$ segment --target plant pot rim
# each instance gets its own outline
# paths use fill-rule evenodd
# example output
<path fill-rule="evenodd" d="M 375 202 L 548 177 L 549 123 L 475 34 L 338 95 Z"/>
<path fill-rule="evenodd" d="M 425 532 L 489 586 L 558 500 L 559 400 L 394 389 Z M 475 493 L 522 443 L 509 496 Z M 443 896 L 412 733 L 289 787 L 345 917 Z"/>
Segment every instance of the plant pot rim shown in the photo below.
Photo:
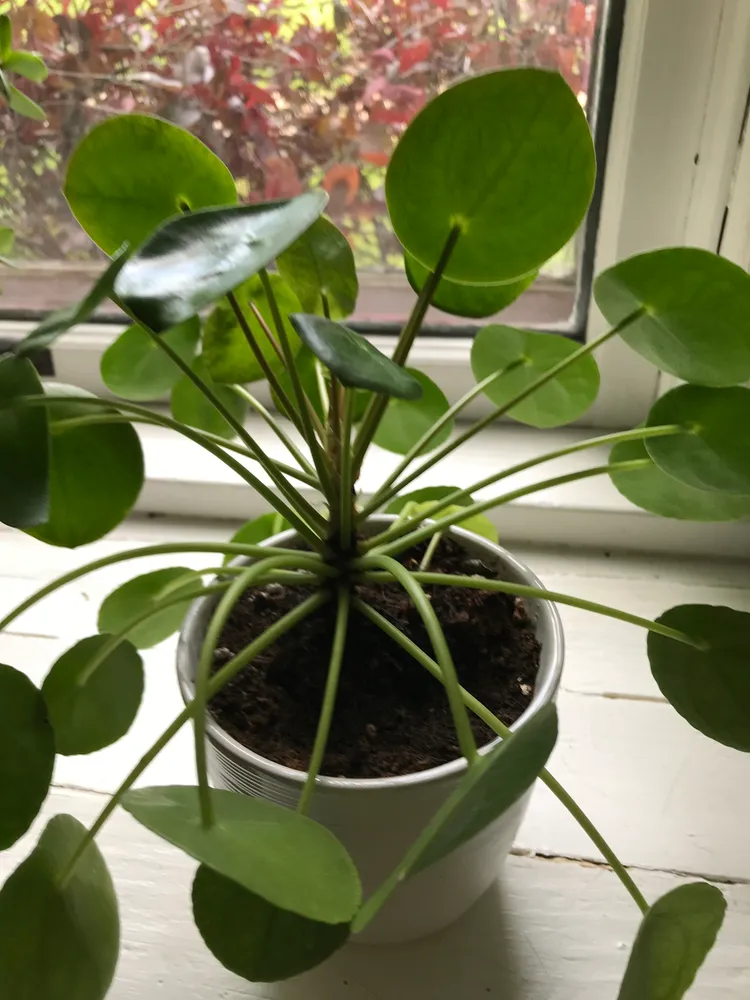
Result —
<path fill-rule="evenodd" d="M 562 623 L 556 606 L 548 601 L 539 601 L 539 617 L 545 616 L 550 638 L 542 647 L 536 685 L 531 702 L 523 713 L 509 728 L 514 731 L 528 721 L 545 705 L 554 700 L 560 682 L 564 656 L 564 641 Z M 403 775 L 382 778 L 352 778 L 319 775 L 315 783 L 317 789 L 365 791 L 408 789 L 416 785 L 424 785 L 456 776 L 467 768 L 466 758 L 458 757 L 444 764 Z M 249 749 L 229 734 L 208 713 L 206 724 L 207 737 L 244 765 L 264 773 L 276 781 L 289 782 L 302 788 L 306 779 L 307 772 L 276 763 Z M 190 639 L 195 631 L 202 631 L 201 618 L 218 600 L 215 594 L 197 599 L 191 604 L 180 632 L 176 656 L 178 680 L 182 696 L 187 704 L 194 696 L 194 663 L 190 651 Z M 528 585 L 541 588 L 541 582 L 523 563 L 501 546 L 459 527 L 453 526 L 445 533 L 478 556 L 484 555 L 491 562 L 502 561 L 514 575 Z M 290 547 L 299 539 L 293 528 L 266 539 L 260 545 Z M 379 514 L 368 519 L 367 526 L 394 522 L 396 516 Z M 481 756 L 487 753 L 502 740 L 498 737 L 478 749 Z M 250 564 L 253 559 L 239 556 L 233 563 Z"/>

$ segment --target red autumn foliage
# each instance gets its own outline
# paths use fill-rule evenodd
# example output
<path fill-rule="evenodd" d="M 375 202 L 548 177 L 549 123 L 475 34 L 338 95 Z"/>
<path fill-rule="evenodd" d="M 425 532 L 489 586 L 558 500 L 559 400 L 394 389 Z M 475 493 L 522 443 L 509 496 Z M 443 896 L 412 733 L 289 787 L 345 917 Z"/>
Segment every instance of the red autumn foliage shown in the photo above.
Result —
<path fill-rule="evenodd" d="M 158 114 L 191 130 L 219 154 L 234 174 L 244 200 L 293 196 L 309 184 L 323 184 L 331 195 L 330 213 L 350 238 L 361 264 L 381 268 L 398 265 L 398 247 L 384 212 L 383 179 L 389 155 L 401 132 L 430 96 L 466 74 L 509 65 L 538 65 L 558 69 L 577 93 L 587 90 L 597 4 L 580 0 L 428 0 L 296 0 L 157 0 L 149 6 L 138 0 L 65 0 L 53 17 L 47 0 L 10 3 L 15 36 L 20 46 L 41 52 L 51 71 L 44 85 L 20 84 L 47 111 L 46 125 L 0 113 L 3 170 L 0 174 L 0 217 L 16 228 L 19 250 L 30 258 L 83 259 L 97 253 L 72 222 L 60 190 L 65 161 L 80 138 L 103 117 L 135 111 Z"/>

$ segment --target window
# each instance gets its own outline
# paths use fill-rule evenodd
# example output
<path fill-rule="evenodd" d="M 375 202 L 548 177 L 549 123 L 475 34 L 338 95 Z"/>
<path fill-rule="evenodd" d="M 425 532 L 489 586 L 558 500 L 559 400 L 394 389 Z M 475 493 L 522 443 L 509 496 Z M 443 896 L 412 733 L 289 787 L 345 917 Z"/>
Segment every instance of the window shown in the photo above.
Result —
<path fill-rule="evenodd" d="M 563 330 L 581 338 L 601 333 L 600 318 L 590 304 L 591 275 L 622 257 L 651 247 L 686 242 L 717 248 L 730 194 L 750 75 L 750 13 L 744 0 L 473 0 L 25 0 L 0 1 L 28 42 L 44 54 L 52 71 L 45 85 L 29 85 L 50 116 L 45 126 L 0 115 L 2 151 L 0 212 L 16 228 L 23 269 L 2 274 L 5 333 L 17 336 L 27 319 L 79 297 L 98 269 L 97 254 L 70 217 L 59 188 L 64 162 L 79 137 L 103 116 L 137 110 L 160 114 L 193 130 L 229 163 L 245 199 L 291 195 L 308 183 L 325 185 L 331 196 L 330 213 L 349 236 L 364 270 L 357 321 L 384 346 L 413 301 L 383 211 L 383 177 L 388 154 L 404 125 L 432 92 L 466 73 L 501 65 L 536 64 L 560 70 L 587 109 L 595 135 L 600 171 L 596 200 L 579 236 L 552 260 L 540 280 L 502 315 L 507 322 Z M 599 353 L 603 392 L 584 422 L 623 426 L 641 420 L 659 388 L 656 373 L 622 344 L 610 342 Z M 433 311 L 428 331 L 417 343 L 413 360 L 457 396 L 470 382 L 465 322 Z M 54 350 L 60 376 L 98 390 L 98 356 L 120 327 L 101 324 L 69 334 Z M 743 232 L 742 195 L 735 187 L 728 234 Z"/>

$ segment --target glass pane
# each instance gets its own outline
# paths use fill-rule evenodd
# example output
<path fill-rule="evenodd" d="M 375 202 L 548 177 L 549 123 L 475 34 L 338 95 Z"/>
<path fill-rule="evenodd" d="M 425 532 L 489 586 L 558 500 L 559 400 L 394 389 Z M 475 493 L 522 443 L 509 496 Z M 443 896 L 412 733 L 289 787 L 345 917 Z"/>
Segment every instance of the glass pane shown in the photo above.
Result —
<path fill-rule="evenodd" d="M 27 272 L 6 277 L 2 309 L 40 310 L 73 299 L 101 257 L 72 219 L 60 189 L 66 159 L 82 135 L 103 117 L 136 111 L 158 114 L 191 130 L 223 158 L 235 176 L 241 197 L 250 201 L 294 195 L 309 185 L 322 185 L 330 194 L 329 214 L 349 237 L 364 277 L 358 319 L 398 322 L 408 310 L 413 297 L 403 277 L 401 256 L 384 207 L 384 177 L 389 155 L 406 124 L 431 95 L 465 75 L 503 66 L 535 65 L 559 70 L 586 107 L 599 3 L 580 0 L 272 0 L 249 4 L 241 0 L 31 0 L 0 5 L 11 13 L 16 40 L 42 53 L 51 71 L 45 84 L 20 84 L 49 114 L 45 125 L 1 112 L 0 222 L 15 227 L 17 255 L 33 263 Z M 531 291 L 512 309 L 542 323 L 563 321 L 570 315 L 575 294 L 577 246 L 572 243 L 555 256 Z"/>

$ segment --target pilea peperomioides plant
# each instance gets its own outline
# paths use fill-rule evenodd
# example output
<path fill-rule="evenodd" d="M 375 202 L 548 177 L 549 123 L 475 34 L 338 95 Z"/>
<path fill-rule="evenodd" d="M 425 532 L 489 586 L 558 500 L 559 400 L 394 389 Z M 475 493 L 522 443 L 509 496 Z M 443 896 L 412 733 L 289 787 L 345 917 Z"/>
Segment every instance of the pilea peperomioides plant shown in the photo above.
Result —
<path fill-rule="evenodd" d="M 29 829 L 47 794 L 56 754 L 90 753 L 119 740 L 135 719 L 144 686 L 141 650 L 178 630 L 191 599 L 216 595 L 196 675 L 195 695 L 121 784 L 89 831 L 64 814 L 51 819 L 34 850 L 0 889 L 0 995 L 18 1000 L 99 1000 L 107 994 L 118 956 L 118 903 L 95 837 L 117 806 L 200 862 L 193 890 L 194 918 L 206 942 L 226 967 L 252 980 L 282 979 L 315 966 L 368 924 L 400 880 L 439 861 L 505 811 L 540 777 L 588 832 L 644 915 L 619 1000 L 677 1000 L 687 990 L 721 926 L 725 903 L 719 890 L 703 882 L 682 886 L 649 906 L 611 847 L 545 766 L 558 732 L 554 705 L 537 712 L 514 733 L 460 683 L 451 650 L 425 588 L 470 588 L 571 605 L 646 629 L 651 669 L 664 695 L 687 721 L 714 740 L 750 752 L 750 615 L 722 607 L 676 606 L 654 622 L 621 610 L 497 578 L 430 571 L 441 541 L 455 524 L 498 539 L 485 513 L 525 495 L 578 479 L 608 475 L 627 498 L 654 514 L 708 521 L 750 515 L 750 449 L 742 432 L 750 419 L 750 276 L 702 249 L 671 248 L 643 254 L 614 266 L 596 279 L 595 298 L 612 329 L 585 347 L 563 337 L 491 325 L 479 331 L 471 352 L 476 385 L 452 406 L 431 379 L 406 365 L 429 304 L 469 317 L 490 316 L 528 288 L 540 266 L 574 234 L 587 209 L 594 184 L 595 158 L 583 112 L 562 78 L 539 69 L 500 71 L 457 84 L 426 106 L 405 131 L 388 169 L 385 197 L 417 299 L 390 359 L 341 322 L 355 308 L 357 279 L 350 247 L 323 213 L 327 197 L 317 190 L 286 201 L 240 206 L 226 167 L 198 139 L 160 119 L 125 115 L 95 127 L 72 155 L 64 190 L 76 218 L 112 261 L 84 303 L 48 317 L 0 363 L 0 519 L 50 544 L 74 547 L 100 538 L 127 516 L 143 484 L 143 459 L 134 423 L 160 424 L 184 434 L 234 471 L 273 508 L 226 543 L 169 543 L 118 553 L 73 570 L 28 598 L 0 623 L 1 629 L 49 593 L 106 565 L 153 555 L 215 551 L 226 565 L 198 572 L 175 566 L 137 577 L 110 594 L 100 609 L 99 634 L 83 638 L 53 665 L 40 691 L 13 666 L 0 666 L 0 848 L 8 848 Z M 363 901 L 356 867 L 336 837 L 306 815 L 323 764 L 351 616 L 364 616 L 443 685 L 466 770 L 459 785 L 381 887 Z M 209 786 L 206 763 L 207 704 L 247 665 L 326 604 L 334 608 L 330 663 L 298 810 Z M 687 382 L 658 399 L 643 427 L 592 438 L 461 486 L 407 491 L 424 472 L 503 415 L 537 428 L 559 426 L 581 417 L 598 394 L 597 347 L 616 335 L 663 370 Z M 117 400 L 38 380 L 32 356 L 89 314 L 109 295 L 133 321 L 102 358 L 102 376 Z M 303 599 L 217 669 L 212 658 L 224 623 L 248 587 L 303 588 Z M 133 784 L 168 741 L 189 721 L 194 725 L 198 786 L 132 789 Z M 474 495 L 520 472 L 598 446 L 611 446 L 610 461 L 474 501 Z M 416 644 L 361 596 L 394 585 L 405 590 L 430 639 L 426 649 Z M 372 497 L 358 495 L 360 468 L 373 442 L 404 457 Z M 270 457 L 244 424 L 249 409 L 266 421 L 290 455 L 286 464 Z M 494 404 L 489 416 L 454 428 L 454 420 L 481 393 Z M 469 716 L 476 715 L 503 740 L 479 756 Z M 246 388 L 265 378 L 283 422 Z M 139 404 L 171 392 L 172 417 Z M 289 526 L 297 533 L 293 545 L 259 544 Z M 395 515 L 384 531 L 364 530 L 377 511 Z M 396 558 L 420 545 L 416 570 Z"/>

